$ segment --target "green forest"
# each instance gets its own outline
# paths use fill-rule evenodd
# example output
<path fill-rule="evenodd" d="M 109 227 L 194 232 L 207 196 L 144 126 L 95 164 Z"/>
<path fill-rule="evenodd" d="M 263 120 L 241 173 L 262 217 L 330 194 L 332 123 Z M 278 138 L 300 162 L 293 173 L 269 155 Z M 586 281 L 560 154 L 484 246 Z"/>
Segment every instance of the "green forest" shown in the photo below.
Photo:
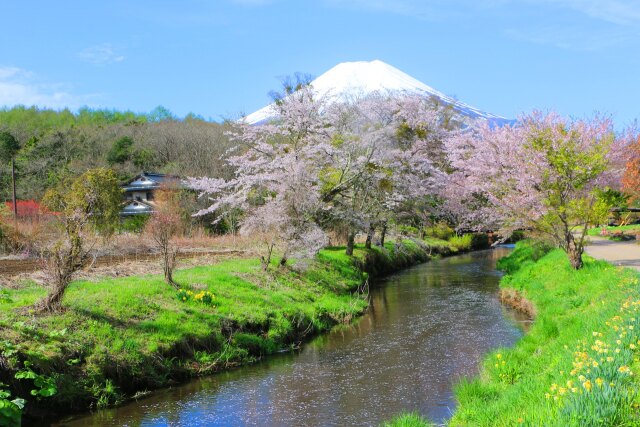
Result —
<path fill-rule="evenodd" d="M 15 156 L 17 198 L 23 200 L 34 199 L 39 200 L 47 189 L 64 179 L 77 176 L 89 169 L 100 167 L 112 168 L 123 181 L 144 170 L 180 175 L 225 177 L 230 172 L 220 158 L 231 146 L 225 134 L 225 124 L 213 122 L 191 114 L 183 118 L 177 118 L 165 108 L 159 107 L 148 113 L 137 113 L 126 111 L 82 108 L 75 112 L 66 109 L 59 111 L 34 107 L 18 107 L 0 109 L 0 132 L 10 132 L 19 142 L 19 150 Z M 0 199 L 11 200 L 10 162 L 2 161 L 0 165 Z"/>

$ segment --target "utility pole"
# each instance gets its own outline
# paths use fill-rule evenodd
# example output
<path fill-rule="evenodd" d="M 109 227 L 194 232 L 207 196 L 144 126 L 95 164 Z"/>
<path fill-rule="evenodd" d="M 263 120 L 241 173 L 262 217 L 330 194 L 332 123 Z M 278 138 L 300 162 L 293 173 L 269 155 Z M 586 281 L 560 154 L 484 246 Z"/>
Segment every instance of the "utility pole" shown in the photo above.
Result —
<path fill-rule="evenodd" d="M 15 170 L 15 160 L 13 157 L 11 161 L 12 184 L 13 205 L 14 221 L 17 228 L 18 215 L 17 204 L 16 191 Z"/>

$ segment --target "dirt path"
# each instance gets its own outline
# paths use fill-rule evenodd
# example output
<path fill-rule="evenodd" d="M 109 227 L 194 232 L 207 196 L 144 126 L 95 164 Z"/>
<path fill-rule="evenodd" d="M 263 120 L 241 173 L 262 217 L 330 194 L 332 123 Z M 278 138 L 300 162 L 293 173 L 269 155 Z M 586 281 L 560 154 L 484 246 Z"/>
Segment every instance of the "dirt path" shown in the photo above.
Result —
<path fill-rule="evenodd" d="M 135 253 L 133 254 L 102 256 L 95 259 L 90 268 L 85 271 L 87 277 L 104 274 L 116 277 L 120 276 L 156 272 L 154 266 L 160 258 L 160 254 L 152 253 Z M 180 251 L 177 258 L 188 261 L 180 263 L 178 268 L 186 266 L 204 264 L 217 260 L 232 257 L 242 257 L 247 255 L 245 250 L 200 250 Z M 37 272 L 42 269 L 42 261 L 36 259 L 8 260 L 0 260 L 0 278 L 7 278 Z"/>
<path fill-rule="evenodd" d="M 607 261 L 614 265 L 629 267 L 640 271 L 640 245 L 637 241 L 619 242 L 609 240 L 601 237 L 589 236 L 590 244 L 584 248 L 586 253 L 594 258 Z"/>

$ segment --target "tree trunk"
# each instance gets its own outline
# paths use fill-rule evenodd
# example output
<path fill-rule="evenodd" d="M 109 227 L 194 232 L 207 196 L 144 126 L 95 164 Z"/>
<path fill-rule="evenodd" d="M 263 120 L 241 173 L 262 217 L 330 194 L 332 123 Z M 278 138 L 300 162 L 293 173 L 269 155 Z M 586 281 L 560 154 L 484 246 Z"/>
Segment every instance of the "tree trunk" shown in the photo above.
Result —
<path fill-rule="evenodd" d="M 82 247 L 82 242 L 80 238 L 76 236 L 70 239 L 70 243 L 71 247 L 67 249 L 55 246 L 45 263 L 45 273 L 48 277 L 51 288 L 47 296 L 35 304 L 36 312 L 56 312 L 62 310 L 62 300 L 67 287 L 71 281 L 75 272 L 84 266 L 87 256 Z"/>
<path fill-rule="evenodd" d="M 566 237 L 566 241 L 567 245 L 566 250 L 570 263 L 573 268 L 577 270 L 583 267 L 582 254 L 584 250 L 582 245 L 576 243 L 573 234 L 569 233 Z"/>
<path fill-rule="evenodd" d="M 17 226 L 18 213 L 17 206 L 16 188 L 15 169 L 15 159 L 12 158 L 11 163 L 12 185 L 12 194 L 13 206 L 14 220 Z"/>
<path fill-rule="evenodd" d="M 163 250 L 164 254 L 164 274 L 165 282 L 173 287 L 178 288 L 178 284 L 173 280 L 173 275 L 172 275 L 175 265 L 177 254 L 177 250 L 172 250 L 174 249 L 168 247 Z"/>
<path fill-rule="evenodd" d="M 346 254 L 346 255 L 351 256 L 353 255 L 354 248 L 355 242 L 355 232 L 349 232 L 347 239 Z"/>
<path fill-rule="evenodd" d="M 261 266 L 263 271 L 267 271 L 271 261 L 271 258 L 275 244 L 275 243 L 272 242 L 267 244 L 267 250 L 266 257 L 263 255 L 260 260 L 261 262 Z"/>
<path fill-rule="evenodd" d="M 62 306 L 62 299 L 69 281 L 66 283 L 56 283 L 46 297 L 38 303 L 36 307 L 36 311 L 43 312 L 57 312 L 61 310 Z"/>
<path fill-rule="evenodd" d="M 380 247 L 384 247 L 386 234 L 387 230 L 387 224 L 385 221 L 382 226 L 381 234 L 380 239 Z"/>
<path fill-rule="evenodd" d="M 375 232 L 375 226 L 372 224 L 371 224 L 368 231 L 365 244 L 365 248 L 367 249 L 371 249 L 372 242 Z"/>

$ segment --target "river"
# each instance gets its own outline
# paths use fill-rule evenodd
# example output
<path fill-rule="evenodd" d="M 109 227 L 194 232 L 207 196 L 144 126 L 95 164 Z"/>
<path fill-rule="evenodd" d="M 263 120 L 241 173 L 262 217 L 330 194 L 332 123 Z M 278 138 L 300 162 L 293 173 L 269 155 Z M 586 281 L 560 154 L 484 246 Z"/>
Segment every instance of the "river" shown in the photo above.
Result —
<path fill-rule="evenodd" d="M 271 357 L 260 363 L 193 381 L 181 386 L 154 392 L 151 396 L 117 408 L 103 410 L 58 424 L 68 426 L 225 426 L 246 425 L 269 426 L 374 426 L 402 411 L 416 411 L 434 421 L 443 422 L 456 410 L 452 387 L 460 378 L 476 375 L 481 360 L 486 353 L 498 347 L 513 345 L 522 335 L 527 322 L 525 317 L 502 306 L 498 299 L 498 284 L 501 274 L 495 270 L 496 260 L 508 253 L 508 249 L 499 248 L 436 260 L 416 266 L 378 281 L 371 287 L 371 309 L 354 324 L 337 328 L 305 345 L 299 352 Z"/>

